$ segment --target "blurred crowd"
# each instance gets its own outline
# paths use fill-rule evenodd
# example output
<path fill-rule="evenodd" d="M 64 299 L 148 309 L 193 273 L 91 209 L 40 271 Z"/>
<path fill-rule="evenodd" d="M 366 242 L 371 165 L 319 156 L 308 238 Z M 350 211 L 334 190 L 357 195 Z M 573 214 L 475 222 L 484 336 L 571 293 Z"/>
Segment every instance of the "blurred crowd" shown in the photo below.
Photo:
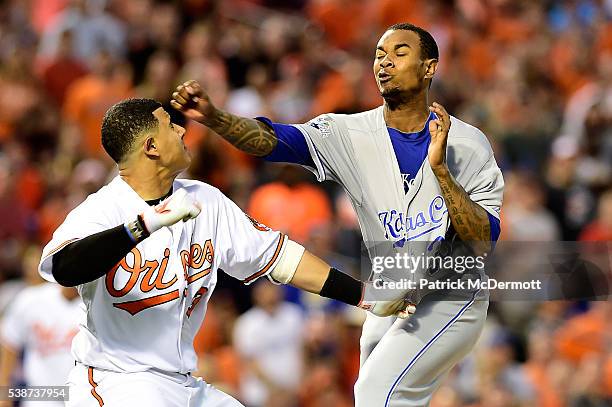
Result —
<path fill-rule="evenodd" d="M 35 272 L 40 250 L 69 211 L 116 174 L 116 168 L 100 147 L 100 122 L 109 106 L 129 96 L 156 98 L 168 109 L 172 90 L 185 80 L 196 79 L 207 88 L 215 105 L 248 117 L 265 116 L 279 122 L 301 123 L 323 112 L 353 113 L 380 105 L 372 71 L 375 44 L 386 27 L 397 22 L 410 22 L 430 30 L 440 48 L 440 65 L 431 89 L 432 100 L 442 103 L 451 114 L 480 128 L 489 137 L 506 182 L 502 221 L 502 241 L 612 241 L 612 0 L 282 0 L 6 0 L 0 4 L 0 314 L 24 287 L 41 284 Z M 352 387 L 358 372 L 360 328 L 363 316 L 357 311 L 292 290 L 261 283 L 250 289 L 224 277 L 212 298 L 205 324 L 196 340 L 202 377 L 253 407 L 319 407 L 352 405 Z M 612 308 L 610 301 L 530 303 L 508 313 L 515 303 L 492 303 L 487 324 L 476 350 L 451 373 L 435 396 L 431 407 L 503 407 L 510 406 L 579 407 L 612 406 Z M 215 185 L 259 221 L 286 233 L 332 264 L 357 273 L 360 253 L 358 223 L 347 197 L 335 184 L 316 184 L 312 175 L 299 167 L 265 163 L 242 154 L 197 123 L 185 123 L 179 112 L 172 112 L 174 119 L 187 127 L 186 143 L 195 157 L 187 176 Z M 23 380 L 15 369 L 11 380 Z"/>

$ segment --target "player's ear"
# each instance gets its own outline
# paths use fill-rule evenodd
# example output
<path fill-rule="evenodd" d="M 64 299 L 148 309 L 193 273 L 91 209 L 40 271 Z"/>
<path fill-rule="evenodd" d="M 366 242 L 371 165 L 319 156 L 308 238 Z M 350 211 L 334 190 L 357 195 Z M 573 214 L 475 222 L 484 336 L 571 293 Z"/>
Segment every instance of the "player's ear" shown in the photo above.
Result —
<path fill-rule="evenodd" d="M 159 152 L 158 147 L 157 147 L 155 138 L 151 135 L 149 134 L 145 136 L 143 143 L 143 149 L 144 153 L 147 157 L 152 158 L 159 157 Z"/>
<path fill-rule="evenodd" d="M 437 69 L 438 61 L 437 59 L 429 59 L 424 61 L 425 71 L 425 79 L 432 79 Z"/>

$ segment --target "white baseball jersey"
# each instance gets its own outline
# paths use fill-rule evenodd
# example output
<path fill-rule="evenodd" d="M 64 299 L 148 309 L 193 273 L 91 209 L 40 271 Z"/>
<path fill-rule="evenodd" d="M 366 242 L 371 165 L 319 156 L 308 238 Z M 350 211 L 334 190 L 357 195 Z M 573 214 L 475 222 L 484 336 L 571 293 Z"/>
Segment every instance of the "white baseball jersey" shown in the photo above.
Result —
<path fill-rule="evenodd" d="M 68 300 L 61 294 L 61 287 L 56 284 L 45 283 L 40 285 L 28 287 L 16 296 L 12 303 L 7 309 L 1 324 L 0 333 L 3 342 L 17 350 L 24 349 L 23 373 L 27 385 L 34 386 L 64 385 L 70 370 L 74 365 L 74 360 L 70 353 L 70 348 L 73 338 L 78 330 L 78 326 L 84 319 L 84 308 L 80 299 Z"/>
<path fill-rule="evenodd" d="M 75 359 L 84 365 L 117 372 L 134 372 L 150 370 L 179 373 L 187 373 L 196 369 L 196 354 L 193 348 L 193 340 L 204 318 L 207 304 L 217 282 L 217 270 L 221 269 L 230 275 L 248 284 L 271 271 L 284 250 L 286 238 L 283 234 L 273 231 L 249 218 L 230 200 L 215 188 L 201 182 L 181 179 L 174 182 L 173 191 L 184 188 L 202 204 L 202 212 L 197 218 L 162 228 L 140 243 L 103 277 L 78 287 L 86 308 L 87 318 L 73 341 L 72 350 Z M 149 206 L 120 176 L 114 180 L 89 197 L 69 214 L 64 222 L 55 232 L 51 241 L 44 249 L 39 271 L 45 279 L 52 281 L 52 256 L 68 243 L 133 220 Z"/>

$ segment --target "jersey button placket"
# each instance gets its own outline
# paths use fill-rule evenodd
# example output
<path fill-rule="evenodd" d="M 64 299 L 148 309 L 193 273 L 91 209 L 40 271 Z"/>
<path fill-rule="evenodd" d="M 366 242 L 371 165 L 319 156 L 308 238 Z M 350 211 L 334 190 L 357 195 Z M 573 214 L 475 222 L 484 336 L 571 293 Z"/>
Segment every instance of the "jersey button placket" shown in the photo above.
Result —
<path fill-rule="evenodd" d="M 179 320 L 177 342 L 177 346 L 180 364 L 180 371 L 184 371 L 184 361 L 182 353 L 182 345 L 181 347 L 184 316 L 186 312 L 187 296 L 187 280 L 183 269 L 182 262 L 180 264 L 173 268 L 176 272 L 177 280 L 179 284 L 179 293 L 181 294 L 179 297 Z M 177 256 L 171 256 L 172 261 L 180 261 L 180 241 L 185 228 L 184 222 L 178 222 L 170 227 L 169 230 L 171 234 L 171 243 L 173 252 L 179 255 Z"/>

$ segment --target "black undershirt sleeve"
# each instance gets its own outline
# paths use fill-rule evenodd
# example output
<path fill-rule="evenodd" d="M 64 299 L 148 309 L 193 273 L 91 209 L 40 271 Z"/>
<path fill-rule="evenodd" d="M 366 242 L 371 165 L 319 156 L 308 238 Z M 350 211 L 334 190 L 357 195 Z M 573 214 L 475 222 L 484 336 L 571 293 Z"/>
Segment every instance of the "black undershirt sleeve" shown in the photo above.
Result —
<path fill-rule="evenodd" d="M 340 271 L 335 268 L 331 268 L 328 276 L 319 294 L 322 296 L 340 301 L 350 305 L 356 306 L 360 303 L 362 295 L 363 283 Z"/>
<path fill-rule="evenodd" d="M 123 224 L 116 227 L 97 233 L 67 245 L 52 257 L 52 275 L 61 286 L 71 287 L 93 281 L 104 275 L 134 248 L 136 244 L 129 235 Z"/>

